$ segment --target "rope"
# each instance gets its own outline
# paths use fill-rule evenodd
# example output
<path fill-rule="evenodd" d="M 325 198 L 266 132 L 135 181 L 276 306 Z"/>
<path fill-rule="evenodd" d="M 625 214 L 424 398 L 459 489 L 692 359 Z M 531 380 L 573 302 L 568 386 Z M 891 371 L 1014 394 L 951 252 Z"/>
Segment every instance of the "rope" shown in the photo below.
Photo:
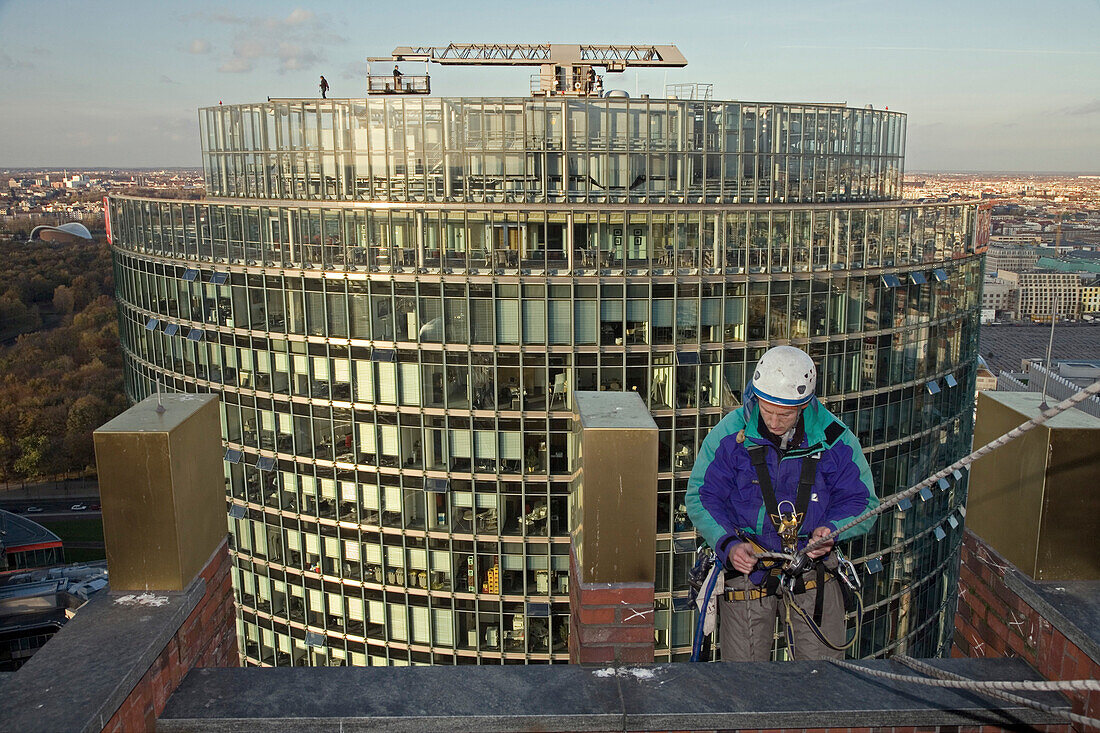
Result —
<path fill-rule="evenodd" d="M 1077 714 L 1008 692 L 1008 690 L 1031 691 L 1100 691 L 1100 680 L 1022 681 L 975 681 L 936 668 L 903 655 L 897 655 L 894 659 L 933 678 L 891 673 L 860 666 L 844 660 L 827 660 L 840 667 L 890 680 L 928 686 L 962 689 L 981 693 L 1064 718 L 1079 724 L 1100 729 L 1100 719 Z M 801 550 L 793 554 L 774 552 L 754 552 L 756 558 L 792 561 L 821 545 L 832 540 L 845 531 L 890 508 L 1019 437 L 1087 399 L 1100 393 L 1100 379 L 1075 394 L 970 453 L 966 456 L 915 485 L 897 494 L 827 535 L 810 542 Z"/>
<path fill-rule="evenodd" d="M 857 665 L 848 661 L 831 659 L 832 663 L 843 668 L 890 680 L 927 686 L 952 688 L 972 691 L 992 696 L 1054 715 L 1094 728 L 1100 728 L 1100 719 L 1080 715 L 1024 697 L 1012 694 L 1005 690 L 1042 691 L 1100 691 L 1100 681 L 1093 680 L 1039 681 L 976 681 L 939 669 L 903 655 L 896 655 L 893 659 L 936 679 L 887 672 Z"/>
<path fill-rule="evenodd" d="M 981 681 L 973 680 L 933 666 L 905 655 L 899 655 L 894 657 L 904 665 L 937 679 L 927 679 L 923 677 L 909 677 L 908 681 L 913 681 L 920 685 L 929 685 L 937 687 L 956 687 L 985 694 L 989 696 L 1052 714 L 1089 727 L 1100 727 L 1100 719 L 1094 718 L 1057 708 L 1004 690 L 1048 691 L 1069 690 L 1100 690 L 1100 682 L 1094 679 L 1042 681 L 1031 680 L 1021 681 Z M 864 669 L 872 674 L 876 674 L 876 670 Z M 898 675 L 900 679 L 905 675 Z"/>
<path fill-rule="evenodd" d="M 856 617 L 855 629 L 851 639 L 847 640 L 843 645 L 839 645 L 827 638 L 822 630 L 814 621 L 811 615 L 804 610 L 785 587 L 781 586 L 780 593 L 780 598 L 785 607 L 784 616 L 785 631 L 789 650 L 793 659 L 797 659 L 794 642 L 791 612 L 792 608 L 818 640 L 827 647 L 835 651 L 845 651 L 854 645 L 859 636 L 863 611 L 862 598 L 858 592 L 853 591 L 856 603 L 855 613 Z M 825 587 L 820 587 L 817 592 L 825 592 Z M 845 582 L 837 578 L 836 583 Z"/>
<path fill-rule="evenodd" d="M 1075 680 L 1065 680 L 985 681 L 968 680 L 964 677 L 940 669 L 919 660 L 903 655 L 896 655 L 892 658 L 920 672 L 946 680 L 966 681 L 974 685 L 973 689 L 981 690 L 987 687 L 992 689 L 1042 692 L 1043 691 L 1100 691 L 1100 680 L 1093 679 Z"/>
<path fill-rule="evenodd" d="M 887 510 L 907 498 L 936 483 L 941 479 L 968 465 L 1064 412 L 1093 395 L 1100 394 L 1100 379 L 1065 400 L 1051 407 L 1040 414 L 970 453 L 966 456 L 915 485 L 904 491 L 893 495 L 873 509 L 854 519 L 827 535 L 810 542 L 793 557 L 779 553 L 763 553 L 757 556 L 791 560 L 835 538 L 845 531 Z"/>

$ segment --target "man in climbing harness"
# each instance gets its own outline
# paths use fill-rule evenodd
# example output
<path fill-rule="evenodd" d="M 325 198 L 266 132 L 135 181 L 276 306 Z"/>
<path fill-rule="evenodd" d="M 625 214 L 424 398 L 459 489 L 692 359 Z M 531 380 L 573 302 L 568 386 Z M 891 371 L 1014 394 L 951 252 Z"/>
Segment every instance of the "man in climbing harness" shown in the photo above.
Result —
<path fill-rule="evenodd" d="M 825 537 L 837 528 L 878 505 L 868 465 L 856 437 L 815 398 L 816 371 L 813 360 L 802 350 L 786 345 L 768 350 L 761 358 L 745 394 L 743 406 L 725 416 L 710 432 L 700 448 L 687 488 L 686 505 L 693 524 L 726 567 L 725 584 L 718 602 L 721 656 L 724 661 L 765 661 L 770 659 L 776 618 L 781 620 L 792 656 L 798 659 L 842 658 L 845 646 L 845 600 L 858 594 L 857 579 L 830 539 L 803 555 L 795 555 L 812 540 Z M 840 539 L 863 535 L 874 525 L 873 517 L 841 534 Z M 800 562 L 756 558 L 765 552 L 793 554 Z"/>

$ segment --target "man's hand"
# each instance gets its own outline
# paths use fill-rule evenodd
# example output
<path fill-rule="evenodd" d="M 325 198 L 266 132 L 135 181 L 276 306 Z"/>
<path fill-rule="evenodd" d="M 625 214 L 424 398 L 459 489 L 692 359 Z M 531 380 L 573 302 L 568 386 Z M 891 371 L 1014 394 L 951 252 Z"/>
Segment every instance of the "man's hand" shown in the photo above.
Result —
<path fill-rule="evenodd" d="M 738 571 L 742 573 L 747 574 L 751 572 L 755 566 L 757 561 L 752 545 L 747 542 L 740 542 L 733 546 L 729 553 L 730 564 Z"/>
<path fill-rule="evenodd" d="M 828 554 L 836 543 L 831 538 L 830 540 L 816 546 L 813 550 L 806 553 L 808 557 L 816 559 Z M 833 531 L 828 527 L 822 526 L 814 530 L 811 536 L 811 541 L 828 536 Z"/>

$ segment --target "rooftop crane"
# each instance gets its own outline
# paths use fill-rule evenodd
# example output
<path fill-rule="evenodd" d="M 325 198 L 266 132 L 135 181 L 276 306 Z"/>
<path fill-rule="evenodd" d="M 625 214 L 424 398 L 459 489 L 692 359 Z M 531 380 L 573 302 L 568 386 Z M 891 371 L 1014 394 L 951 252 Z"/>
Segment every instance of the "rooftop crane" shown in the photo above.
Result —
<path fill-rule="evenodd" d="M 599 95 L 602 91 L 602 79 L 595 74 L 598 67 L 609 73 L 621 72 L 630 67 L 683 68 L 688 62 L 675 45 L 529 44 L 449 44 L 445 46 L 400 46 L 394 49 L 390 57 L 369 58 L 367 63 L 394 62 L 393 73 L 375 74 L 368 70 L 368 92 L 374 94 L 430 94 L 430 77 L 425 69 L 425 75 L 405 75 L 398 70 L 400 62 L 418 62 L 446 65 L 507 66 L 540 66 L 540 72 L 532 86 L 532 94 L 540 96 L 560 95 L 579 96 Z"/>

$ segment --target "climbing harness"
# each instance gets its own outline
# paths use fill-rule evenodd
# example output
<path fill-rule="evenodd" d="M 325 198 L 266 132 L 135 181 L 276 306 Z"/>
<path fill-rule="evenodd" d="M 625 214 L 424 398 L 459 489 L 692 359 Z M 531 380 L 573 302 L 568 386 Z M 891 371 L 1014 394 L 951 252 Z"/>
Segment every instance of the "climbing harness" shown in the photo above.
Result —
<path fill-rule="evenodd" d="M 842 595 L 846 610 L 854 615 L 854 626 L 852 636 L 841 645 L 829 639 L 820 628 L 824 597 L 824 587 L 818 592 L 813 615 L 806 612 L 792 595 L 784 589 L 784 619 L 785 635 L 791 658 L 796 660 L 797 654 L 792 624 L 792 611 L 801 619 L 821 644 L 835 651 L 845 651 L 853 646 L 858 638 L 863 612 L 863 601 L 860 593 L 849 588 L 840 571 L 833 574 L 840 579 Z M 819 563 L 819 568 L 824 566 Z"/>
<path fill-rule="evenodd" d="M 782 503 L 778 502 L 767 463 L 767 453 L 770 447 L 763 445 L 755 445 L 746 449 L 758 479 L 764 504 L 769 518 L 779 535 L 783 547 L 786 552 L 793 554 L 797 549 L 798 532 L 809 504 L 820 458 L 819 451 L 803 456 L 799 481 L 795 501 L 784 500 Z M 790 508 L 784 512 L 784 506 Z"/>
<path fill-rule="evenodd" d="M 849 561 L 845 558 L 843 572 L 837 573 L 826 567 L 821 559 L 815 560 L 797 552 L 798 541 L 806 536 L 799 534 L 812 496 L 821 454 L 817 446 L 801 450 L 796 449 L 788 452 L 789 457 L 801 456 L 802 462 L 795 500 L 778 501 L 767 463 L 768 446 L 758 445 L 747 449 L 758 480 L 766 512 L 778 535 L 786 557 L 783 564 L 772 562 L 763 583 L 755 589 L 726 591 L 725 598 L 730 601 L 753 600 L 777 594 L 783 605 L 783 621 L 789 649 L 794 656 L 793 620 L 795 615 L 804 622 L 818 640 L 830 649 L 839 651 L 849 648 L 855 641 L 862 615 L 862 600 L 858 591 L 858 579 Z M 829 640 L 820 628 L 824 607 L 827 574 L 840 578 L 845 608 L 856 613 L 856 633 L 842 645 Z M 812 614 L 806 613 L 794 597 L 815 589 L 814 609 Z M 825 432 L 834 442 L 844 428 L 834 421 Z M 764 549 L 753 542 L 754 551 Z"/>

